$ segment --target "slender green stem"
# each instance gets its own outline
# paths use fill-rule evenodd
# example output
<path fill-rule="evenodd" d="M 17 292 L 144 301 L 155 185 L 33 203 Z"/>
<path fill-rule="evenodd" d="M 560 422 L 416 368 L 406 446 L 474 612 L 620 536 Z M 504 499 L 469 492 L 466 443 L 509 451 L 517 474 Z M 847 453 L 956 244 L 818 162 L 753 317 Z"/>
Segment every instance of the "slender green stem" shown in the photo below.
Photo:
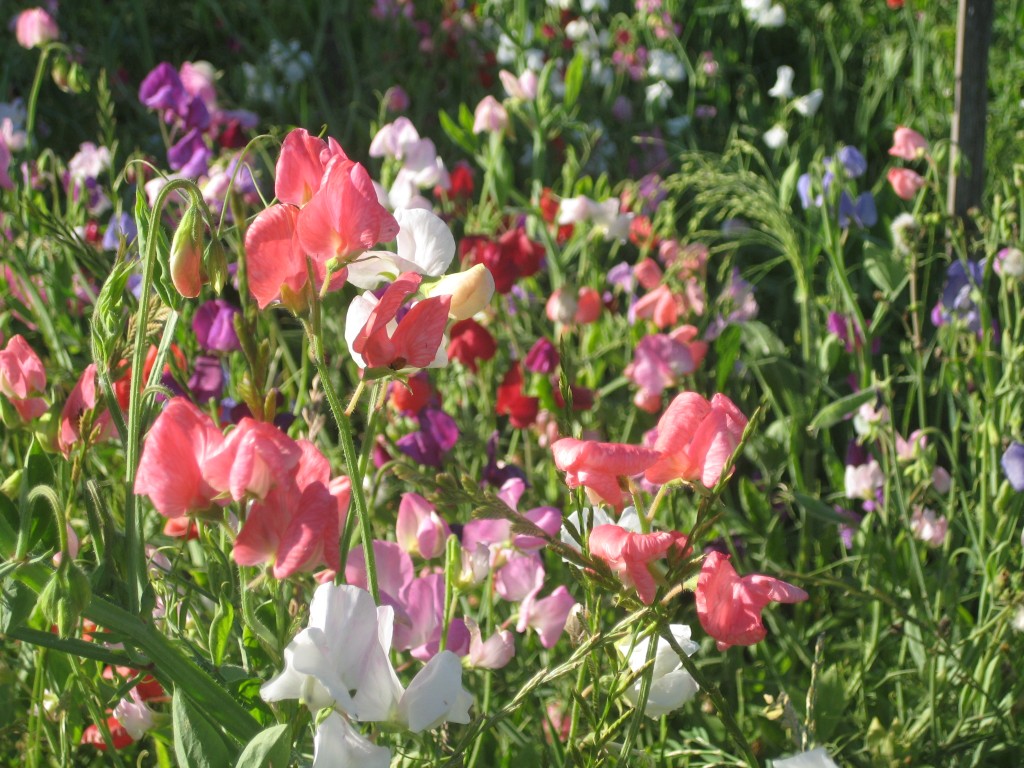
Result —
<path fill-rule="evenodd" d="M 45 46 L 41 51 L 34 78 L 27 108 L 26 125 L 26 133 L 30 150 L 35 148 L 35 140 L 34 131 L 37 115 L 38 100 L 46 64 L 49 54 L 51 50 L 51 46 Z"/>

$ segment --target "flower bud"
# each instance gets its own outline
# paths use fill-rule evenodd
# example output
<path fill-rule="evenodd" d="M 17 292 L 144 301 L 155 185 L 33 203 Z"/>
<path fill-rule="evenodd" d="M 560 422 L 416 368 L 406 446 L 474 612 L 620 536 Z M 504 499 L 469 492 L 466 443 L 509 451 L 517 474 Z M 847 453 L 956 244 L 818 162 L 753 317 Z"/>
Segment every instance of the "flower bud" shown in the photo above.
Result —
<path fill-rule="evenodd" d="M 82 612 L 89 603 L 91 595 L 91 587 L 87 576 L 71 562 L 66 562 L 55 572 L 39 595 L 39 606 L 46 620 L 55 625 L 61 638 L 66 638 L 72 635 Z"/>
<path fill-rule="evenodd" d="M 176 290 L 185 298 L 197 298 L 202 286 L 202 267 L 203 241 L 202 220 L 198 206 L 192 204 L 186 210 L 173 237 L 169 258 L 171 279 Z"/>
<path fill-rule="evenodd" d="M 471 317 L 488 306 L 495 290 L 495 283 L 492 275 L 485 265 L 478 264 L 465 271 L 444 276 L 428 290 L 428 296 L 451 295 L 449 317 L 457 322 Z"/>
<path fill-rule="evenodd" d="M 216 294 L 220 295 L 230 275 L 228 269 L 227 257 L 223 246 L 217 238 L 213 237 L 206 251 L 204 259 L 205 271 L 209 283 Z"/>

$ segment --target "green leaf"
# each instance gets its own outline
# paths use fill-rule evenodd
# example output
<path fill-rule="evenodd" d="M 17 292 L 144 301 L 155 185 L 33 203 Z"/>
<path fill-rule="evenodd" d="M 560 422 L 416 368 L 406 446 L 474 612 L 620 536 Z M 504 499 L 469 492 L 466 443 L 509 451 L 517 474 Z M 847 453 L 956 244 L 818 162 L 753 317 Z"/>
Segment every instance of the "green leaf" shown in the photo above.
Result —
<path fill-rule="evenodd" d="M 279 724 L 263 730 L 246 745 L 238 759 L 235 768 L 286 768 L 290 758 L 290 751 L 289 724 Z"/>
<path fill-rule="evenodd" d="M 794 493 L 793 497 L 798 506 L 812 516 L 831 523 L 844 524 L 849 524 L 850 520 L 840 515 L 831 507 L 820 500 L 811 496 L 800 493 Z"/>
<path fill-rule="evenodd" d="M 193 708 L 180 687 L 176 687 L 173 694 L 172 709 L 175 755 L 181 768 L 222 768 L 230 763 L 227 747 L 217 730 Z"/>
<path fill-rule="evenodd" d="M 799 160 L 794 160 L 785 171 L 781 179 L 779 187 L 779 202 L 783 207 L 787 206 L 795 190 L 801 165 Z"/>
<path fill-rule="evenodd" d="M 442 129 L 449 138 L 454 143 L 469 154 L 475 154 L 476 150 L 475 143 L 472 138 L 472 134 L 467 132 L 462 128 L 442 109 L 439 113 L 439 121 Z"/>
<path fill-rule="evenodd" d="M 9 634 L 11 630 L 22 625 L 31 614 L 36 603 L 36 597 L 32 590 L 14 578 L 6 578 L 0 586 L 0 634 Z"/>
<path fill-rule="evenodd" d="M 865 242 L 864 247 L 863 263 L 866 273 L 873 283 L 885 294 L 887 299 L 894 300 L 902 290 L 908 276 L 905 265 L 893 256 L 893 252 L 879 247 L 871 242 Z"/>
<path fill-rule="evenodd" d="M 234 621 L 234 610 L 232 605 L 225 601 L 221 601 L 211 623 L 208 639 L 213 663 L 219 667 L 223 662 Z"/>
<path fill-rule="evenodd" d="M 716 391 L 723 391 L 727 380 L 732 376 L 741 346 L 741 331 L 739 326 L 730 325 L 721 333 L 714 343 L 717 360 L 716 369 Z"/>
<path fill-rule="evenodd" d="M 814 734 L 817 741 L 824 742 L 828 741 L 843 717 L 846 706 L 845 688 L 837 665 L 832 665 L 823 671 L 817 679 L 815 688 L 814 729 Z"/>
<path fill-rule="evenodd" d="M 830 403 L 819 411 L 813 418 L 807 428 L 809 433 L 813 436 L 821 429 L 830 427 L 842 420 L 848 415 L 859 409 L 862 405 L 874 401 L 877 397 L 877 392 L 873 389 L 869 388 L 850 394 Z"/>
<path fill-rule="evenodd" d="M 565 86 L 564 97 L 564 103 L 566 107 L 571 109 L 575 104 L 578 99 L 582 89 L 584 72 L 587 62 L 585 58 L 581 53 L 577 53 L 567 67 L 564 82 Z"/>

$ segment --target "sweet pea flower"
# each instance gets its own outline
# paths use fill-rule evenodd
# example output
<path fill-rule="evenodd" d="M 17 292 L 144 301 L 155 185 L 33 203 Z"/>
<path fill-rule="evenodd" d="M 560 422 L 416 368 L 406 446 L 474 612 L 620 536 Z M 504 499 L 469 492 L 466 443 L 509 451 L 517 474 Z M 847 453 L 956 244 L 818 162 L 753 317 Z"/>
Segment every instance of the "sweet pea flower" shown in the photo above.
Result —
<path fill-rule="evenodd" d="M 479 627 L 473 620 L 467 618 L 465 622 L 471 638 L 468 657 L 469 666 L 479 669 L 500 669 L 507 665 L 515 654 L 514 636 L 508 630 L 499 630 L 485 641 L 482 640 Z"/>
<path fill-rule="evenodd" d="M 438 407 L 426 407 L 418 413 L 419 430 L 403 436 L 396 443 L 396 447 L 414 460 L 427 466 L 440 467 L 444 457 L 455 445 L 459 437 L 459 431 L 453 418 Z"/>
<path fill-rule="evenodd" d="M 904 200 L 909 200 L 913 198 L 919 190 L 924 186 L 925 182 L 924 178 L 914 171 L 906 168 L 891 168 L 887 174 L 887 178 L 895 193 L 899 197 Z"/>
<path fill-rule="evenodd" d="M 0 353 L 0 393 L 9 400 L 23 421 L 28 422 L 44 414 L 49 408 L 44 398 L 36 396 L 44 393 L 46 388 L 46 374 L 41 360 L 20 334 L 11 337 L 6 346 Z"/>
<path fill-rule="evenodd" d="M 748 420 L 728 397 L 718 393 L 709 401 L 694 392 L 683 392 L 675 397 L 658 422 L 654 451 L 660 456 L 657 461 L 645 471 L 645 478 L 649 482 L 661 485 L 677 478 L 691 482 L 699 481 L 707 488 L 714 488 L 724 476 L 726 464 L 739 444 Z"/>
<path fill-rule="evenodd" d="M 768 92 L 769 95 L 776 98 L 785 100 L 794 97 L 793 82 L 795 74 L 793 68 L 787 65 L 782 65 L 777 68 L 777 78 L 775 83 Z"/>
<path fill-rule="evenodd" d="M 298 444 L 274 425 L 245 417 L 225 439 L 222 448 L 206 458 L 203 463 L 203 476 L 210 485 L 220 491 L 229 493 L 236 502 L 248 497 L 263 499 L 274 486 L 290 477 L 302 457 L 302 450 Z"/>
<path fill-rule="evenodd" d="M 580 440 L 573 438 L 564 438 L 551 445 L 556 467 L 566 472 L 566 483 L 569 488 L 584 487 L 601 499 L 617 509 L 621 509 L 629 498 L 620 484 L 620 478 L 635 476 L 645 471 L 659 460 L 659 452 L 638 446 L 623 444 Z"/>
<path fill-rule="evenodd" d="M 538 632 L 542 646 L 549 649 L 554 646 L 564 629 L 570 613 L 577 604 L 565 586 L 558 586 L 547 598 L 536 599 L 535 593 L 526 597 L 520 605 L 518 622 L 516 628 L 518 632 L 525 632 L 527 628 L 532 628 Z"/>
<path fill-rule="evenodd" d="M 718 650 L 724 650 L 733 645 L 753 645 L 765 638 L 767 632 L 762 622 L 761 612 L 770 602 L 793 603 L 807 600 L 809 596 L 805 591 L 775 578 L 758 574 L 739 577 L 729 560 L 729 556 L 713 550 L 707 556 L 698 579 L 696 591 L 696 606 L 701 627 L 717 641 Z"/>
<path fill-rule="evenodd" d="M 946 540 L 948 528 L 948 520 L 944 517 L 938 517 L 932 509 L 917 507 L 913 512 L 910 524 L 911 530 L 915 537 L 924 542 L 929 546 L 934 548 L 942 546 Z"/>
<path fill-rule="evenodd" d="M 472 318 L 468 318 L 455 323 L 451 328 L 447 354 L 449 361 L 457 360 L 470 371 L 477 371 L 479 361 L 491 360 L 497 352 L 497 343 L 493 335 L 482 325 Z"/>
<path fill-rule="evenodd" d="M 207 350 L 217 352 L 227 352 L 240 350 L 241 346 L 234 327 L 234 318 L 240 314 L 240 309 L 223 299 L 215 299 L 206 302 L 197 309 L 192 322 L 192 329 L 200 346 Z"/>
<path fill-rule="evenodd" d="M 320 188 L 328 164 L 336 157 L 345 160 L 349 159 L 340 146 L 332 137 L 326 141 L 310 134 L 305 129 L 297 128 L 288 133 L 282 144 L 275 171 L 275 195 L 280 203 L 286 203 L 301 207 L 309 203 Z"/>
<path fill-rule="evenodd" d="M 532 69 L 526 69 L 518 78 L 507 70 L 500 70 L 499 78 L 507 94 L 510 98 L 528 101 L 533 100 L 536 96 L 539 83 L 538 75 Z"/>
<path fill-rule="evenodd" d="M 41 46 L 59 38 L 59 29 L 55 21 L 46 10 L 38 7 L 22 11 L 17 17 L 15 24 L 15 34 L 18 44 L 24 48 L 29 49 Z"/>
<path fill-rule="evenodd" d="M 456 242 L 447 224 L 432 212 L 424 209 L 400 209 L 393 214 L 398 226 L 397 243 L 397 253 L 382 251 L 368 251 L 348 264 L 348 282 L 362 289 L 373 289 L 387 277 L 397 275 L 403 272 L 414 272 L 422 276 L 439 277 L 445 274 L 456 253 Z"/>
<path fill-rule="evenodd" d="M 122 698 L 114 709 L 113 713 L 117 720 L 134 740 L 140 740 L 145 733 L 155 725 L 154 713 L 145 702 L 137 688 L 131 689 L 129 697 Z"/>
<path fill-rule="evenodd" d="M 653 719 L 657 719 L 678 709 L 695 696 L 700 687 L 683 665 L 670 643 L 662 637 L 658 637 L 653 664 L 653 674 L 644 713 Z M 631 639 L 615 646 L 625 657 L 630 670 L 635 673 L 641 671 L 646 665 L 651 637 L 646 637 L 636 642 Z M 668 627 L 677 644 L 689 657 L 699 649 L 699 644 L 691 639 L 691 631 L 689 625 L 673 624 Z M 634 707 L 639 703 L 643 678 L 639 676 L 623 693 Z"/>
<path fill-rule="evenodd" d="M 658 587 L 658 583 L 652 570 L 652 563 L 665 557 L 672 551 L 682 555 L 687 549 L 687 538 L 678 532 L 633 533 L 613 524 L 595 526 L 589 537 L 589 546 L 591 555 L 604 561 L 627 588 L 634 587 L 644 605 L 652 605 Z"/>
<path fill-rule="evenodd" d="M 1019 492 L 1024 490 L 1024 445 L 1014 440 L 1007 448 L 1001 458 L 1001 465 L 1009 483 L 1014 490 Z"/>
<path fill-rule="evenodd" d="M 457 322 L 471 318 L 488 307 L 495 291 L 495 283 L 492 273 L 482 264 L 477 264 L 461 272 L 445 275 L 425 291 L 429 297 L 447 295 L 451 297 L 449 309 L 449 318 Z"/>
<path fill-rule="evenodd" d="M 411 307 L 399 321 L 397 315 L 406 299 L 418 289 L 422 278 L 414 272 L 405 272 L 384 292 L 379 301 L 367 292 L 352 302 L 347 313 L 345 334 L 352 356 L 362 368 L 397 371 L 407 368 L 440 367 L 447 363 L 444 334 L 447 324 L 451 296 L 438 296 L 421 300 Z"/>
<path fill-rule="evenodd" d="M 170 400 L 155 421 L 146 437 L 135 481 L 134 490 L 136 494 L 148 496 L 158 512 L 165 517 L 174 518 L 207 510 L 213 506 L 221 491 L 210 484 L 204 473 L 208 461 L 224 447 L 224 437 L 211 418 L 182 396 Z"/>
<path fill-rule="evenodd" d="M 409 492 L 402 495 L 396 525 L 396 538 L 399 544 L 406 552 L 428 559 L 440 556 L 444 551 L 446 541 L 451 532 L 449 526 L 437 513 L 434 507 L 418 494 Z"/>
<path fill-rule="evenodd" d="M 57 441 L 58 448 L 67 457 L 73 445 L 85 437 L 96 440 L 101 440 L 113 435 L 115 429 L 109 413 L 104 409 L 97 409 L 98 402 L 96 384 L 96 364 L 91 364 L 86 367 L 69 396 L 62 410 Z M 82 436 L 83 416 L 92 413 L 91 434 Z"/>
<path fill-rule="evenodd" d="M 831 758 L 823 746 L 818 748 L 783 758 L 776 758 L 771 761 L 773 768 L 840 768 Z M 898 6 L 891 0 L 887 0 L 889 8 L 902 7 L 902 0 L 898 0 Z"/>
<path fill-rule="evenodd" d="M 919 133 L 907 127 L 900 126 L 895 129 L 893 137 L 893 144 L 889 151 L 889 155 L 910 161 L 918 159 L 927 153 L 929 146 L 928 141 Z"/>
<path fill-rule="evenodd" d="M 391 764 L 391 753 L 387 747 L 377 746 L 358 731 L 338 712 L 332 712 L 318 725 L 314 739 L 314 755 L 313 768 L 383 768 L 388 768 Z"/>
<path fill-rule="evenodd" d="M 472 130 L 474 134 L 487 133 L 497 134 L 503 132 L 508 124 L 508 114 L 503 105 L 492 95 L 487 95 L 480 101 L 475 110 Z"/>

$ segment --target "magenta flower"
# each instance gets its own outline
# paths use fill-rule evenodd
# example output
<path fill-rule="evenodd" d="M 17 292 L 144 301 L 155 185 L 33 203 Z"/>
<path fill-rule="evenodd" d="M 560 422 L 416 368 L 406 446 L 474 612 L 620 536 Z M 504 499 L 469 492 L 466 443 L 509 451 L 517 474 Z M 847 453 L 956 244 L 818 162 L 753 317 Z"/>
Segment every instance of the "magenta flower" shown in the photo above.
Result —
<path fill-rule="evenodd" d="M 192 322 L 192 330 L 196 335 L 199 345 L 206 350 L 217 352 L 228 352 L 242 349 L 234 325 L 234 318 L 241 313 L 238 308 L 223 299 L 216 299 L 206 302 L 198 308 Z"/>

